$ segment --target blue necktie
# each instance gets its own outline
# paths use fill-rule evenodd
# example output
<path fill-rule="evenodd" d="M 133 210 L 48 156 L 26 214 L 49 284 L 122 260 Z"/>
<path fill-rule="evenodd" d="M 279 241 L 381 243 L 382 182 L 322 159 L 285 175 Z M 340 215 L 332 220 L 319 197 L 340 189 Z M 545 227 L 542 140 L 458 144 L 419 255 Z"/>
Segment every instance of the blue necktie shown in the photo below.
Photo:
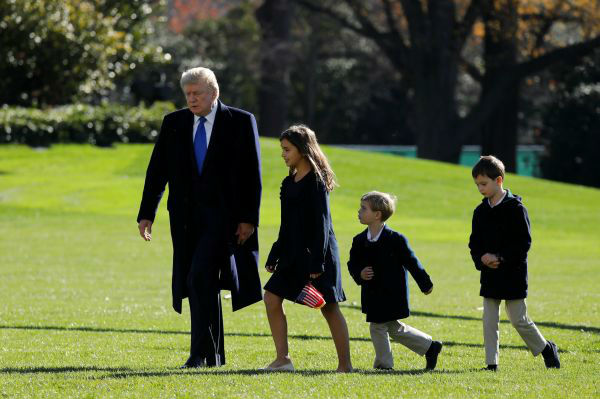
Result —
<path fill-rule="evenodd" d="M 200 117 L 194 141 L 194 150 L 196 158 L 197 166 L 199 174 L 202 174 L 203 164 L 207 150 L 207 138 L 204 123 L 207 119 L 204 117 Z"/>

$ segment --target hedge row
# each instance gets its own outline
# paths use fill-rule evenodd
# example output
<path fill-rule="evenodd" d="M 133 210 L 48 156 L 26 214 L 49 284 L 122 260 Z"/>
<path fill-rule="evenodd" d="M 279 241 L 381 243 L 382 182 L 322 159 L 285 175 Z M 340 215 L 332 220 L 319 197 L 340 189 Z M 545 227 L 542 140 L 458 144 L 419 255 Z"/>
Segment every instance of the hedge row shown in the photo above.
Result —
<path fill-rule="evenodd" d="M 88 143 L 100 146 L 109 146 L 116 142 L 126 143 L 131 142 L 141 143 L 154 141 L 158 134 L 163 117 L 167 113 L 175 109 L 174 105 L 166 102 L 155 103 L 150 107 L 141 106 L 133 107 L 116 104 L 108 104 L 97 106 L 79 104 L 62 106 L 45 110 L 4 106 L 0 108 L 0 143 L 18 143 L 25 144 L 35 147 L 44 147 L 56 143 Z"/>

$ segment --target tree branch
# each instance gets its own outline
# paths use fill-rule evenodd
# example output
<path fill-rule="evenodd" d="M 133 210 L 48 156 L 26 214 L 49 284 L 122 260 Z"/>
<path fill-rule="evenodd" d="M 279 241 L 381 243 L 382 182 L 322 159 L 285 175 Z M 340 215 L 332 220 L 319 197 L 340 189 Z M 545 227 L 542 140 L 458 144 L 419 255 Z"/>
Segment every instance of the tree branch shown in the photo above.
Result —
<path fill-rule="evenodd" d="M 551 18 L 544 19 L 542 25 L 539 30 L 535 35 L 535 42 L 532 51 L 534 51 L 541 48 L 544 43 L 544 36 L 549 32 L 551 28 L 554 23 L 555 19 Z"/>
<path fill-rule="evenodd" d="M 521 14 L 520 19 L 524 21 L 545 21 L 549 18 L 547 14 L 537 13 L 535 14 Z M 553 15 L 555 21 L 568 22 L 582 22 L 582 18 L 580 17 L 565 15 Z"/>
<path fill-rule="evenodd" d="M 464 58 L 460 56 L 460 61 L 461 65 L 465 68 L 466 72 L 476 81 L 480 83 L 484 82 L 483 81 L 483 75 L 477 67 L 473 64 L 468 61 Z"/>
<path fill-rule="evenodd" d="M 359 25 L 352 22 L 331 8 L 319 5 L 310 0 L 295 0 L 297 3 L 314 12 L 321 13 L 329 17 L 340 24 L 341 26 L 349 29 L 364 37 L 373 40 L 386 54 L 399 70 L 405 70 L 407 59 L 407 48 L 402 39 L 389 32 L 380 32 L 372 21 L 370 21 L 360 1 L 346 0 L 344 2 L 351 10 Z"/>
<path fill-rule="evenodd" d="M 337 22 L 342 26 L 359 34 L 369 38 L 373 39 L 366 30 L 361 27 L 356 25 L 330 8 L 315 4 L 313 1 L 307 0 L 294 0 L 295 2 L 309 10 L 314 12 L 323 14 L 327 16 Z"/>
<path fill-rule="evenodd" d="M 576 64 L 579 58 L 585 56 L 600 47 L 600 36 L 596 36 L 595 38 L 582 42 L 568 46 L 556 49 L 548 53 L 521 63 L 513 67 L 511 73 L 513 80 L 519 80 L 526 76 L 540 71 L 552 65 L 560 62 L 564 62 L 568 64 Z"/>
<path fill-rule="evenodd" d="M 471 32 L 476 21 L 481 15 L 481 0 L 472 0 L 468 7 L 462 20 L 458 25 L 457 34 L 457 43 L 458 49 L 462 49 L 465 43 Z"/>
<path fill-rule="evenodd" d="M 493 85 L 471 110 L 467 116 L 458 122 L 457 131 L 462 142 L 469 140 L 475 132 L 479 130 L 487 118 L 502 99 L 506 90 L 512 85 L 514 85 L 526 76 L 540 71 L 554 64 L 562 62 L 570 64 L 576 64 L 579 58 L 587 55 L 596 49 L 600 47 L 600 35 L 593 39 L 565 47 L 556 49 L 546 54 L 521 63 L 511 67 L 504 68 L 504 72 L 495 80 Z"/>
<path fill-rule="evenodd" d="M 389 27 L 390 32 L 395 39 L 400 43 L 404 43 L 404 39 L 402 34 L 398 28 L 394 16 L 394 14 L 390 0 L 382 0 L 384 4 L 384 8 L 386 16 L 386 20 Z"/>
<path fill-rule="evenodd" d="M 368 32 L 370 38 L 375 40 L 378 38 L 383 37 L 383 33 L 378 30 L 377 28 L 367 16 L 368 12 L 364 9 L 364 5 L 361 1 L 345 0 L 344 2 L 352 9 L 354 17 L 356 18 L 364 31 Z"/>
<path fill-rule="evenodd" d="M 410 34 L 410 41 L 414 49 L 415 48 L 415 44 L 421 42 L 421 45 L 425 45 L 424 35 L 427 33 L 425 16 L 421 7 L 420 0 L 400 0 L 407 20 Z"/>
<path fill-rule="evenodd" d="M 519 17 L 524 21 L 535 20 L 541 23 L 540 29 L 534 34 L 535 38 L 534 46 L 532 50 L 533 51 L 541 48 L 544 43 L 544 37 L 550 30 L 555 22 L 581 22 L 581 18 L 578 18 L 567 15 L 560 15 L 560 9 L 565 2 L 565 0 L 560 0 L 548 14 L 524 14 Z"/>
<path fill-rule="evenodd" d="M 405 69 L 407 49 L 398 30 L 396 35 L 390 28 L 390 32 L 383 32 L 379 31 L 373 22 L 368 17 L 368 12 L 365 10 L 363 1 L 353 0 L 345 0 L 345 3 L 352 9 L 355 16 L 364 30 L 371 33 L 371 37 L 376 43 L 390 58 L 401 70 Z M 395 24 L 392 23 L 393 26 L 395 31 Z"/>

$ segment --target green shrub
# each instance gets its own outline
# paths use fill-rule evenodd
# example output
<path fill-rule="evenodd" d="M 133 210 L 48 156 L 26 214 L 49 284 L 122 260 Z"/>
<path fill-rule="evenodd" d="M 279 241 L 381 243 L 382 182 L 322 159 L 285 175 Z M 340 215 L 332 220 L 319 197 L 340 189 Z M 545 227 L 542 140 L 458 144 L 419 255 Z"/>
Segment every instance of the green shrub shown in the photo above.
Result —
<path fill-rule="evenodd" d="M 176 109 L 172 103 L 164 102 L 158 102 L 149 107 L 142 106 L 132 107 L 116 104 L 109 104 L 94 106 L 80 104 L 63 106 L 45 110 L 29 108 L 3 106 L 0 110 L 0 143 L 18 143 L 25 144 L 35 147 L 44 147 L 56 143 L 88 143 L 100 146 L 109 146 L 116 142 L 130 142 L 141 143 L 154 141 L 158 134 L 164 115 Z"/>

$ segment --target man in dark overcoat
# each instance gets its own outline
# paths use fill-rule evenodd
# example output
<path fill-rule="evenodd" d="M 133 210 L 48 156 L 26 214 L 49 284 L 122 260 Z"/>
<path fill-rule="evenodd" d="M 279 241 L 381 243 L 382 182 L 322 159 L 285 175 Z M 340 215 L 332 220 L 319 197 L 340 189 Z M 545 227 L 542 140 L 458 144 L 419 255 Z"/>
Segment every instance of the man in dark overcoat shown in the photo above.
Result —
<path fill-rule="evenodd" d="M 226 105 L 219 101 L 219 87 L 214 73 L 206 68 L 193 68 L 183 73 L 180 82 L 188 107 L 166 115 L 148 165 L 142 199 L 137 219 L 140 235 L 149 242 L 158 205 L 168 183 L 169 193 L 167 203 L 173 247 L 172 297 L 174 310 L 181 314 L 183 298 L 188 298 L 191 317 L 191 340 L 190 355 L 182 368 L 220 366 L 225 363 L 223 324 L 220 289 L 231 290 L 233 311 L 263 300 L 258 270 L 258 242 L 257 231 L 261 190 L 260 152 L 256 122 L 253 114 Z"/>

